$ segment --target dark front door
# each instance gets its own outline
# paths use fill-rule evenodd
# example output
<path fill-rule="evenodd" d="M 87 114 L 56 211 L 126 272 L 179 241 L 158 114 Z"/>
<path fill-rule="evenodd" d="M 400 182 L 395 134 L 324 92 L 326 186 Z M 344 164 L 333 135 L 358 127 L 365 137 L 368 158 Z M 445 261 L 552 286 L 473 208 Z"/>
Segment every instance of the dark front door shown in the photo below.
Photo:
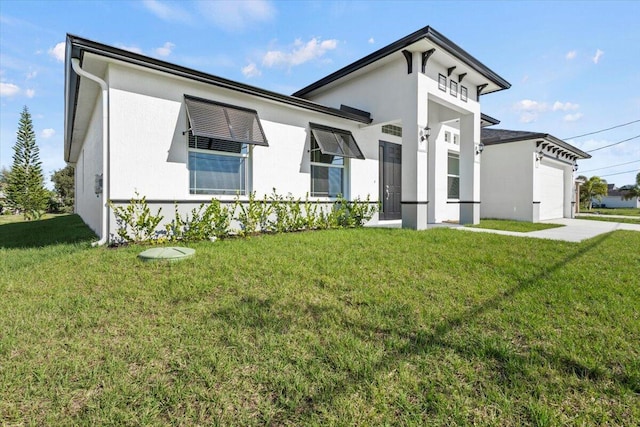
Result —
<path fill-rule="evenodd" d="M 381 220 L 401 219 L 401 145 L 382 141 L 380 141 L 379 148 L 379 181 L 380 185 L 379 190 L 381 205 L 381 210 L 379 216 Z"/>

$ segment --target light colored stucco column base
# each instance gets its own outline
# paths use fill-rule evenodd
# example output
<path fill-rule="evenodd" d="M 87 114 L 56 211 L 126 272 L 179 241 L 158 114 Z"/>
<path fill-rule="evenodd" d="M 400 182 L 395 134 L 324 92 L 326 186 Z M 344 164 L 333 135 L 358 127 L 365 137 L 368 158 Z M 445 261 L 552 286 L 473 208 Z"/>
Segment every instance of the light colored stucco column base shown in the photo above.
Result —
<path fill-rule="evenodd" d="M 427 229 L 428 224 L 427 219 L 428 212 L 426 204 L 403 204 L 401 209 L 402 211 L 402 228 L 406 228 L 410 229 L 421 230 Z"/>
<path fill-rule="evenodd" d="M 478 224 L 480 220 L 480 203 L 461 203 L 460 208 L 460 224 Z"/>

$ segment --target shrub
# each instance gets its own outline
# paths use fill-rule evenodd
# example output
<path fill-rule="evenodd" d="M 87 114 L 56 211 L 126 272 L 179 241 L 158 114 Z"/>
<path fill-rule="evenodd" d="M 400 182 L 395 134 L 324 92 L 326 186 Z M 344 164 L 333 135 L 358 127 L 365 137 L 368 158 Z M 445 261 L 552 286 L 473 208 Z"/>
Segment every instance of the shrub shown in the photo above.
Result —
<path fill-rule="evenodd" d="M 116 235 L 120 238 L 120 242 L 131 242 L 138 243 L 157 239 L 161 234 L 157 232 L 156 228 L 164 217 L 160 215 L 161 209 L 160 207 L 155 215 L 151 213 L 144 195 L 141 199 L 137 191 L 134 196 L 126 206 L 116 206 L 109 202 L 109 205 L 112 209 L 114 213 L 118 227 Z"/>

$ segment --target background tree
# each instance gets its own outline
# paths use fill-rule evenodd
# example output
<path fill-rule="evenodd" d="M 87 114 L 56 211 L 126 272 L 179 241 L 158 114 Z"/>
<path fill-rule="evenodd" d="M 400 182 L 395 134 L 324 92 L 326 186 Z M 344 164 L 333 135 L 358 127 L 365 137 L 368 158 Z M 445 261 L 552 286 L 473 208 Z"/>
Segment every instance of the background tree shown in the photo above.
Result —
<path fill-rule="evenodd" d="M 6 188 L 6 198 L 10 205 L 23 213 L 26 219 L 39 218 L 47 206 L 49 192 L 45 188 L 41 164 L 39 157 L 39 149 L 37 145 L 31 117 L 26 105 L 21 114 L 14 151 L 13 162 Z"/>
<path fill-rule="evenodd" d="M 60 202 L 59 210 L 69 213 L 73 211 L 74 201 L 74 168 L 68 164 L 67 166 L 54 172 L 51 177 L 51 181 L 53 182 L 55 191 Z"/>
<path fill-rule="evenodd" d="M 5 213 L 6 203 L 7 205 L 6 198 L 6 188 L 8 183 L 9 175 L 9 170 L 5 167 L 0 168 L 0 214 Z"/>
<path fill-rule="evenodd" d="M 622 195 L 623 200 L 629 200 L 634 198 L 638 198 L 640 201 L 640 171 L 636 176 L 636 182 L 634 186 L 630 186 L 630 188 L 625 189 L 625 192 L 623 196 Z"/>
<path fill-rule="evenodd" d="M 580 201 L 582 205 L 588 209 L 592 209 L 592 202 L 594 198 L 599 201 L 608 194 L 607 181 L 597 176 L 593 176 L 588 179 L 584 176 L 579 176 L 578 179 L 582 179 L 586 182 L 580 186 Z"/>

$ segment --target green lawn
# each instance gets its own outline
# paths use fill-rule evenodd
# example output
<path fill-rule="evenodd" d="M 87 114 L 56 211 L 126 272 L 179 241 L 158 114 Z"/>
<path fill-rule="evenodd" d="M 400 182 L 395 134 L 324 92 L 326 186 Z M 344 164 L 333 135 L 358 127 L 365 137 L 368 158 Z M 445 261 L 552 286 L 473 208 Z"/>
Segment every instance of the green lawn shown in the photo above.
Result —
<path fill-rule="evenodd" d="M 640 208 L 596 208 L 589 210 L 585 209 L 581 209 L 581 213 L 597 213 L 603 215 L 613 215 L 636 216 L 640 216 Z"/>
<path fill-rule="evenodd" d="M 194 244 L 196 256 L 178 263 L 142 263 L 135 258 L 144 247 L 90 248 L 91 233 L 79 227 L 77 217 L 69 215 L 64 222 L 31 223 L 20 232 L 33 237 L 32 226 L 46 243 L 8 241 L 17 234 L 11 225 L 0 225 L 0 420 L 6 425 L 484 425 L 637 425 L 640 421 L 640 251 L 640 233 L 620 230 L 578 244 L 444 229 L 417 232 L 399 229 L 359 229 L 281 234 Z M 47 236 L 66 232 L 68 243 L 57 243 Z"/>
<path fill-rule="evenodd" d="M 489 229 L 506 231 L 523 232 L 523 233 L 554 228 L 563 227 L 561 224 L 539 223 L 509 220 L 495 219 L 482 219 L 479 224 L 473 225 L 467 225 L 468 227 Z"/>

